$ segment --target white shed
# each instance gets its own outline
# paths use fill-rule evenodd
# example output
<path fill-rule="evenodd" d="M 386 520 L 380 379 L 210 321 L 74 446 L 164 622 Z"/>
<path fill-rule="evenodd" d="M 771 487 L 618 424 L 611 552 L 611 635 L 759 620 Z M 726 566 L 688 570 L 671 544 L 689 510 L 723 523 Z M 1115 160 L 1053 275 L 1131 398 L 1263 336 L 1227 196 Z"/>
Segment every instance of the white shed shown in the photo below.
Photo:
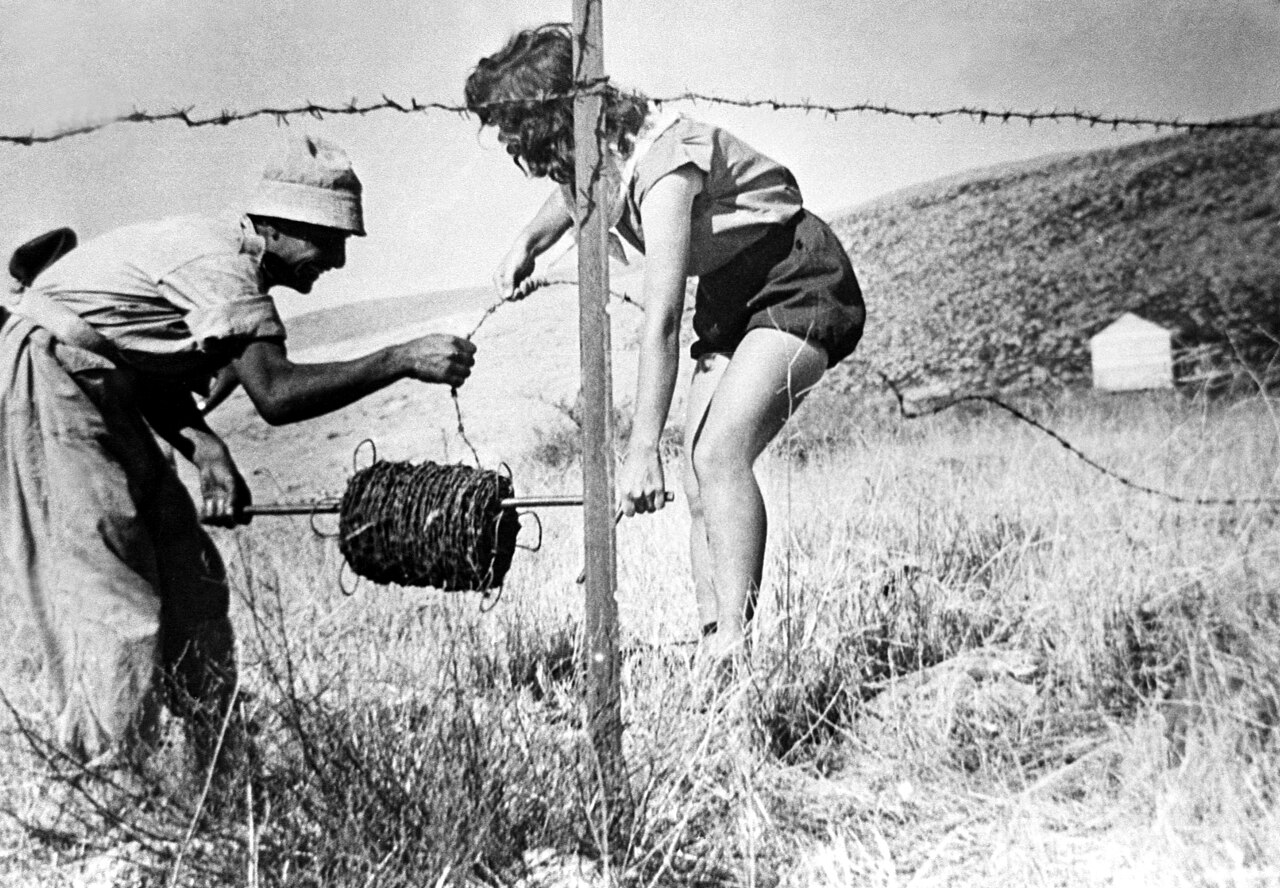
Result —
<path fill-rule="evenodd" d="M 1123 391 L 1172 387 L 1173 383 L 1171 330 L 1131 313 L 1126 313 L 1090 339 L 1094 388 L 1112 391 Z"/>

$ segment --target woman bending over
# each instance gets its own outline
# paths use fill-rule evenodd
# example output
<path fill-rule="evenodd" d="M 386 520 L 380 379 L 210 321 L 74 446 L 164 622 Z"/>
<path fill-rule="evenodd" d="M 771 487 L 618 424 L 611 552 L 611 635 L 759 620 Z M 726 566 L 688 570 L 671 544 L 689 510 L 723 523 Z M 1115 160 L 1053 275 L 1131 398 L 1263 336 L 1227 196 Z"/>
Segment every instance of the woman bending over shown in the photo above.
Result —
<path fill-rule="evenodd" d="M 752 466 L 827 369 L 852 353 L 861 335 L 865 313 L 859 286 L 843 246 L 823 221 L 804 209 L 798 184 L 787 169 L 720 128 L 655 108 L 642 96 L 605 87 L 603 174 L 617 191 L 606 210 L 611 228 L 646 256 L 643 289 L 645 311 L 633 428 L 619 480 L 620 506 L 629 515 L 663 508 L 666 484 L 658 446 L 671 404 L 678 362 L 678 344 L 687 276 L 699 277 L 693 320 L 695 366 L 689 390 L 684 448 L 684 485 L 691 516 L 691 561 L 706 653 L 716 660 L 744 651 L 746 629 L 761 584 L 767 528 L 765 505 Z M 495 272 L 495 283 L 505 295 L 514 292 L 533 270 L 535 259 L 573 226 L 574 148 L 572 98 L 543 99 L 572 92 L 572 31 L 567 24 L 550 24 L 517 33 L 499 52 L 480 61 L 466 83 L 466 104 L 485 126 L 493 126 L 515 162 L 527 175 L 549 178 L 559 184 L 513 244 Z"/>

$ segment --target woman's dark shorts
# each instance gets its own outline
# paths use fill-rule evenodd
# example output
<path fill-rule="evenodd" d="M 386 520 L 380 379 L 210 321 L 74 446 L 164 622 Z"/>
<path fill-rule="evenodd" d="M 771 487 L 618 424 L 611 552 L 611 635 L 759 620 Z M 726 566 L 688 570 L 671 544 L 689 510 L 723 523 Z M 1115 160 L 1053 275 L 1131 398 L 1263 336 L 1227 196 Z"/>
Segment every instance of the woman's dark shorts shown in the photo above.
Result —
<path fill-rule="evenodd" d="M 721 267 L 699 279 L 692 327 L 697 338 L 690 351 L 695 359 L 711 353 L 732 353 L 749 330 L 760 327 L 777 329 L 824 347 L 830 368 L 853 352 L 863 333 L 865 309 L 859 285 L 844 248 L 829 227 L 816 216 L 803 209 L 787 223 L 771 227 L 767 234 Z"/>

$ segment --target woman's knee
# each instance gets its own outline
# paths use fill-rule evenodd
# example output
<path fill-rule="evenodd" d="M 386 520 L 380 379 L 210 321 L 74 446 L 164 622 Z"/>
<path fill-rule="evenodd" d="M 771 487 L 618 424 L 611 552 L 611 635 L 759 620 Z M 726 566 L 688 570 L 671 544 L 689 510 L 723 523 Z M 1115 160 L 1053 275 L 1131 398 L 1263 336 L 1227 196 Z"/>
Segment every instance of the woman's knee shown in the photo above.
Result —
<path fill-rule="evenodd" d="M 696 521 L 703 517 L 703 504 L 699 480 L 691 456 L 687 456 L 682 462 L 682 484 L 687 505 L 691 518 Z"/>
<path fill-rule="evenodd" d="M 723 438 L 715 434 L 703 435 L 697 443 L 690 460 L 693 475 L 696 480 L 700 493 L 708 487 L 713 487 L 725 481 L 751 472 L 754 458 L 740 440 L 735 440 L 733 436 Z"/>

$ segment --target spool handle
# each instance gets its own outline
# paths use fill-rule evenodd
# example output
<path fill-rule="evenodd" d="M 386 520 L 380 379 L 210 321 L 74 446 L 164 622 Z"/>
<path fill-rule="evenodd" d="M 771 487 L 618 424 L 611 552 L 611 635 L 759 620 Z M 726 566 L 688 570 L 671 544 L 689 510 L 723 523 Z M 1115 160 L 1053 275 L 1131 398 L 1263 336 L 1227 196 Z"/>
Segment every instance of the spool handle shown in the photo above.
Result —
<path fill-rule="evenodd" d="M 309 501 L 286 501 L 256 504 L 246 507 L 242 513 L 249 516 L 272 516 L 334 514 L 340 512 L 341 498 L 331 497 Z M 527 509 L 545 507 L 579 506 L 583 505 L 583 497 L 575 495 L 548 495 L 544 496 L 513 497 L 500 500 L 501 508 Z M 668 490 L 666 494 L 666 502 L 674 501 L 674 494 Z"/>

